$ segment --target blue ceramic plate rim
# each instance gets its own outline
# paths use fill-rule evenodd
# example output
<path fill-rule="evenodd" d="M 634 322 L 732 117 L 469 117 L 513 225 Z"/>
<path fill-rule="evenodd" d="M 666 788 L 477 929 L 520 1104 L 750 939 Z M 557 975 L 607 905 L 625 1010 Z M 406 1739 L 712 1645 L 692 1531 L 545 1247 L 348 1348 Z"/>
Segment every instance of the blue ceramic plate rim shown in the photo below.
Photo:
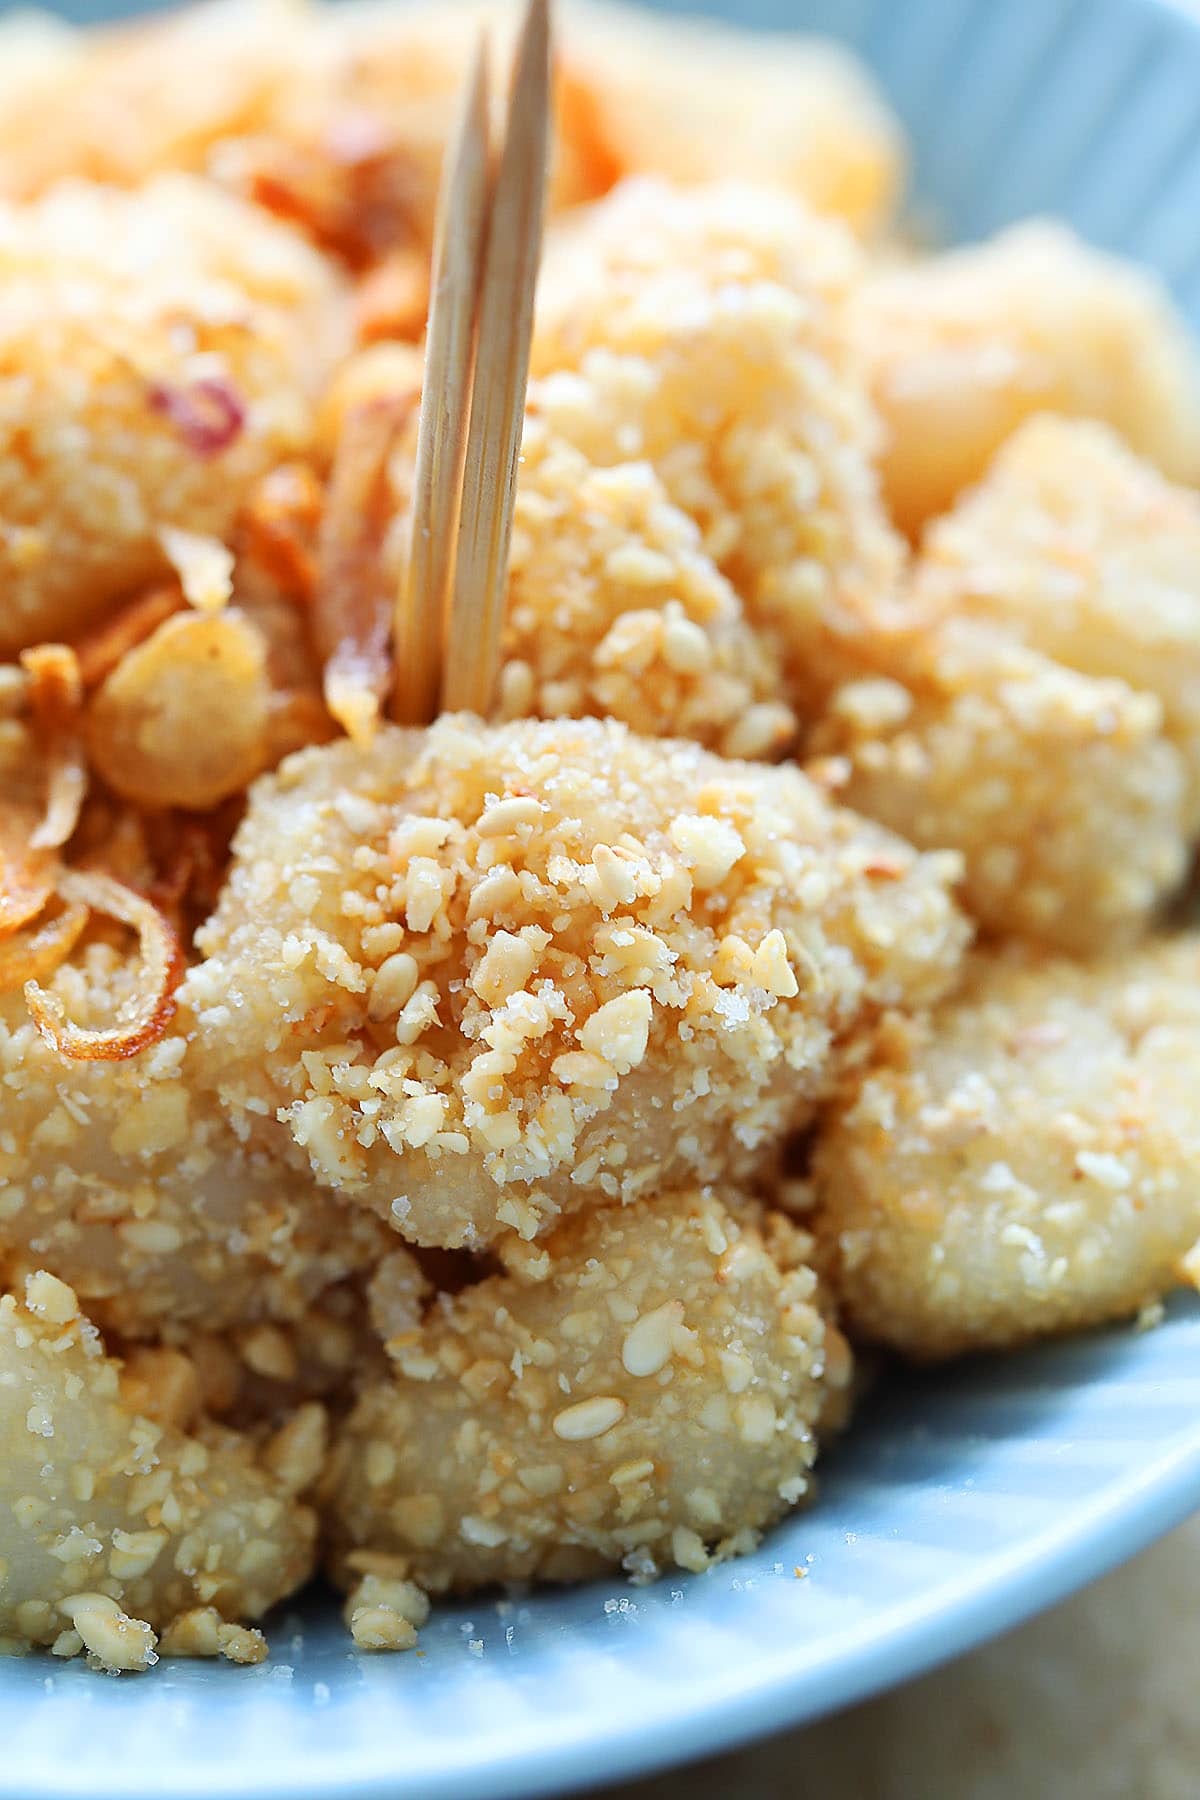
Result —
<path fill-rule="evenodd" d="M 7 1774 L 0 1763 L 0 1792 L 14 1800 L 127 1800 L 132 1787 L 145 1800 L 248 1800 L 383 1800 L 402 1794 L 429 1800 L 489 1800 L 577 1791 L 677 1765 L 807 1721 L 914 1677 L 1007 1630 L 1109 1570 L 1200 1507 L 1200 1424 L 1169 1436 L 1160 1454 L 1139 1457 L 1130 1446 L 1128 1471 L 1100 1481 L 1094 1494 L 1007 1550 L 987 1550 L 975 1570 L 957 1569 L 949 1598 L 944 1581 L 905 1605 L 887 1604 L 840 1635 L 832 1654 L 814 1661 L 812 1640 L 803 1634 L 746 1658 L 739 1667 L 716 1666 L 689 1685 L 670 1688 L 670 1713 L 625 1724 L 596 1707 L 557 1718 L 548 1706 L 532 1742 L 528 1725 L 459 1735 L 444 1743 L 444 1761 L 405 1769 L 405 1747 L 383 1720 L 373 1737 L 331 1738 L 327 1756 L 265 1745 L 249 1778 L 235 1760 L 170 1765 L 159 1773 L 136 1758 L 137 1719 L 130 1717 L 129 1759 L 113 1767 L 52 1755 L 36 1773 L 19 1755 Z M 1070 1453 L 1083 1445 L 1103 1414 L 1065 1416 L 1058 1434 L 1051 1428 L 1055 1409 L 1075 1396 L 1163 1380 L 1159 1351 L 1191 1361 L 1200 1338 L 1200 1299 L 1180 1297 L 1170 1303 L 1165 1323 L 1146 1338 L 1124 1325 L 1013 1358 L 991 1358 L 913 1380 L 900 1375 L 881 1384 L 868 1411 L 898 1402 L 904 1421 L 901 1438 L 924 1435 L 921 1421 L 944 1387 L 952 1426 L 999 1388 L 1001 1407 L 1049 1405 L 1046 1436 Z M 237 1670 L 213 1668 L 217 1687 L 248 1680 Z M 841 1487 L 843 1458 L 835 1454 L 829 1487 Z M 848 1489 L 855 1487 L 853 1442 L 847 1441 Z M 1199 1367 L 1179 1410 L 1200 1394 Z M 390 1659 L 371 1659 L 373 1670 L 403 1669 Z M 953 1482 L 967 1472 L 952 1462 L 943 1469 Z M 83 1669 L 69 1668 L 61 1676 L 92 1680 Z M 1096 1365 L 1116 1365 L 1111 1376 L 1093 1374 Z M 1001 1449 L 1014 1434 L 1000 1430 Z"/>
<path fill-rule="evenodd" d="M 462 1800 L 485 1793 L 490 1800 L 578 1791 L 662 1770 L 804 1723 L 915 1677 L 1004 1632 L 1067 1596 L 1132 1556 L 1200 1508 L 1200 1428 L 1195 1441 L 1172 1450 L 1104 1491 L 1093 1505 L 1015 1551 L 974 1583 L 964 1582 L 951 1604 L 937 1597 L 913 1603 L 884 1630 L 868 1621 L 815 1674 L 808 1666 L 797 1672 L 786 1652 L 698 1687 L 688 1705 L 675 1708 L 670 1719 L 628 1730 L 615 1729 L 598 1744 L 595 1724 L 579 1721 L 571 1732 L 531 1750 L 527 1741 L 505 1753 L 487 1739 L 475 1756 L 461 1740 L 444 1770 L 422 1776 L 422 1800 Z M 251 1788 L 215 1786 L 210 1772 L 197 1783 L 177 1774 L 166 1794 L 200 1800 L 306 1800 L 332 1791 L 324 1775 L 306 1783 L 292 1766 L 275 1782 L 260 1772 Z M 384 1755 L 356 1755 L 345 1746 L 335 1792 L 358 1800 L 385 1800 L 397 1791 L 396 1746 L 389 1745 Z M 128 1778 L 109 1783 L 92 1777 L 55 1788 L 64 1800 L 128 1800 Z M 154 1793 L 139 1771 L 140 1800 Z"/>

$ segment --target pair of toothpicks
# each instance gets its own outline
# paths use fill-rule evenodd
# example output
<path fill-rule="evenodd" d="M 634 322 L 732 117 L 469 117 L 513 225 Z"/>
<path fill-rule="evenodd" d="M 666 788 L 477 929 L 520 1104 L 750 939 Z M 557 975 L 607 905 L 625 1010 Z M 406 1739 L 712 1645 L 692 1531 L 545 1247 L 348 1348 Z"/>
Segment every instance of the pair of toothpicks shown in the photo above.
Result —
<path fill-rule="evenodd" d="M 425 370 L 419 419 L 410 553 L 398 600 L 395 634 L 396 675 L 393 710 L 404 723 L 426 723 L 440 710 L 488 711 L 497 675 L 518 460 L 523 429 L 536 277 L 540 258 L 549 135 L 551 85 L 548 0 L 529 0 L 516 52 L 503 147 L 494 170 L 489 150 L 487 47 L 482 35 L 465 85 L 442 179 L 434 246 Z"/>

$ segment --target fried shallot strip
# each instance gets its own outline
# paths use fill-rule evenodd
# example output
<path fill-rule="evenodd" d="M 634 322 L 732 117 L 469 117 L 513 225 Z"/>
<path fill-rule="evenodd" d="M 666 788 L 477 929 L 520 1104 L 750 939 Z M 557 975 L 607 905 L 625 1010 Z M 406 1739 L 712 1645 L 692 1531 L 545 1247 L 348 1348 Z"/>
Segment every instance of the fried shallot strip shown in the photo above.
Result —
<path fill-rule="evenodd" d="M 126 923 L 138 931 L 145 980 L 138 1003 L 124 1018 L 104 1029 L 84 1028 L 69 1018 L 60 999 L 32 979 L 23 989 L 29 1011 L 42 1036 L 63 1056 L 79 1061 L 120 1060 L 134 1056 L 163 1037 L 175 1010 L 174 994 L 184 972 L 183 956 L 177 936 L 162 913 L 151 902 L 122 883 L 98 871 L 65 870 L 55 882 L 60 897 L 69 904 L 81 904 Z"/>
<path fill-rule="evenodd" d="M 410 412 L 415 393 L 378 394 L 346 414 L 336 455 L 320 532 L 317 582 L 312 613 L 314 637 L 325 666 L 324 689 L 327 708 L 357 743 L 369 743 L 391 684 L 390 628 L 394 593 L 381 554 L 385 523 L 387 457 L 398 430 Z"/>

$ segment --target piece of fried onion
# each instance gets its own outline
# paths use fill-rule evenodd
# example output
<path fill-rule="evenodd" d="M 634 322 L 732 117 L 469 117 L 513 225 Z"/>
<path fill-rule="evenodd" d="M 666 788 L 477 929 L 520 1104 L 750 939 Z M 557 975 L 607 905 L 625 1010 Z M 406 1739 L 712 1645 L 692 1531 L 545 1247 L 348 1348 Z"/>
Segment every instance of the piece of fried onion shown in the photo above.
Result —
<path fill-rule="evenodd" d="M 30 808 L 15 802 L 0 802 L 0 940 L 39 916 L 54 892 L 58 859 L 53 850 L 35 847 L 32 841 L 38 822 L 37 814 Z"/>
<path fill-rule="evenodd" d="M 56 849 L 67 843 L 77 827 L 87 788 L 87 766 L 80 734 L 82 684 L 75 652 L 66 644 L 44 643 L 22 651 L 20 660 L 29 678 L 28 703 L 38 743 L 46 759 L 47 778 L 45 814 L 32 833 L 30 845 L 33 850 Z"/>
<path fill-rule="evenodd" d="M 74 902 L 33 928 L 0 941 L 0 995 L 30 982 L 42 982 L 48 979 L 70 954 L 89 921 L 89 908 Z"/>
<path fill-rule="evenodd" d="M 145 591 L 121 609 L 90 628 L 75 641 L 74 648 L 84 690 L 99 686 L 128 653 L 145 641 L 167 618 L 184 609 L 187 603 L 180 586 L 169 583 Z"/>
<path fill-rule="evenodd" d="M 135 1004 L 120 1009 L 126 1015 L 104 1029 L 84 1027 L 69 1019 L 60 998 L 32 979 L 25 982 L 24 996 L 31 1016 L 44 1039 L 62 1056 L 79 1061 L 122 1060 L 130 1058 L 162 1038 L 175 1012 L 175 991 L 183 975 L 184 963 L 179 939 L 166 918 L 147 898 L 102 872 L 91 870 L 62 870 L 57 879 L 55 889 L 67 907 L 80 906 L 124 922 L 138 933 L 143 974 Z"/>
<path fill-rule="evenodd" d="M 190 610 L 168 617 L 143 641 L 129 650 L 89 699 L 82 728 L 93 769 L 112 790 L 135 805 L 148 808 L 178 807 L 204 812 L 243 790 L 265 766 L 267 727 L 272 695 L 263 634 L 243 610 L 228 607 L 211 615 Z"/>
<path fill-rule="evenodd" d="M 393 679 L 390 640 L 393 606 L 392 582 L 383 562 L 382 550 L 387 518 L 387 461 L 389 452 L 415 401 L 412 388 L 402 392 L 377 394 L 349 408 L 344 420 L 329 484 L 319 540 L 318 577 L 312 612 L 313 637 L 324 666 L 324 695 L 329 712 L 357 743 L 370 743 Z"/>

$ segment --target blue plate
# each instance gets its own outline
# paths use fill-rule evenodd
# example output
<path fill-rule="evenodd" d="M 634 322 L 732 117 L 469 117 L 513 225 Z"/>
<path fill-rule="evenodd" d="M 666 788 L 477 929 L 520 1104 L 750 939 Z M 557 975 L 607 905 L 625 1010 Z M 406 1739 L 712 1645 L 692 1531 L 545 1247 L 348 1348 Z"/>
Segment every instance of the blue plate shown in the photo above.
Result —
<path fill-rule="evenodd" d="M 1186 1516 L 1200 1498 L 1200 1302 L 1178 1299 L 1155 1331 L 1119 1331 L 880 1386 L 844 1443 L 830 1454 L 817 1506 L 780 1526 L 754 1555 L 697 1577 L 679 1576 L 639 1590 L 620 1581 L 437 1610 L 416 1655 L 356 1657 L 329 1601 L 318 1598 L 272 1630 L 272 1661 L 252 1671 L 211 1664 L 163 1663 L 148 1679 L 115 1681 L 41 1657 L 0 1665 L 0 1792 L 68 1800 L 227 1800 L 351 1800 L 528 1796 L 626 1776 L 810 1718 L 916 1673 L 1008 1627 L 1115 1564 Z"/>
<path fill-rule="evenodd" d="M 752 1559 L 638 1590 L 616 1582 L 438 1611 L 415 1655 L 356 1658 L 328 1597 L 275 1625 L 272 1662 L 252 1671 L 205 1664 L 163 1664 L 149 1680 L 113 1682 L 43 1658 L 0 1664 L 0 1793 L 36 1800 L 236 1800 L 403 1800 L 540 1794 L 631 1775 L 818 1715 L 922 1670 L 1010 1626 L 1131 1554 L 1200 1505 L 1200 1305 L 1179 1299 L 1156 1331 L 1121 1330 L 935 1376 L 894 1378 L 877 1391 L 843 1445 L 829 1456 L 817 1508 L 782 1524 Z M 1095 240 L 1156 266 L 1200 327 L 1200 19 L 1162 0 L 747 0 L 741 6 L 710 0 L 708 12 L 828 32 L 857 48 L 880 76 L 915 143 L 917 189 L 952 237 L 979 236 L 1029 212 L 1060 212 Z"/>

